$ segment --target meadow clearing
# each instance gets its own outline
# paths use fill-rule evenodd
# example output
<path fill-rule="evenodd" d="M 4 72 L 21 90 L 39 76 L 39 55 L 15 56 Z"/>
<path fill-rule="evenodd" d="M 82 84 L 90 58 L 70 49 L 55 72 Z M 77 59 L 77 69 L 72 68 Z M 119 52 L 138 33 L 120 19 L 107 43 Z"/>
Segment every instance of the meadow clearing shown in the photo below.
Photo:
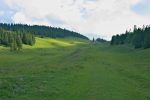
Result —
<path fill-rule="evenodd" d="M 42 38 L 36 38 L 36 43 L 34 46 L 30 46 L 24 45 L 23 50 L 19 52 L 10 52 L 8 48 L 0 46 L 0 100 L 150 100 L 150 49 L 136 49 L 136 50 L 132 47 L 124 45 L 118 46 L 111 46 L 105 42 L 104 44 L 98 43 L 94 44 L 88 41 L 75 38 L 58 39 Z"/>

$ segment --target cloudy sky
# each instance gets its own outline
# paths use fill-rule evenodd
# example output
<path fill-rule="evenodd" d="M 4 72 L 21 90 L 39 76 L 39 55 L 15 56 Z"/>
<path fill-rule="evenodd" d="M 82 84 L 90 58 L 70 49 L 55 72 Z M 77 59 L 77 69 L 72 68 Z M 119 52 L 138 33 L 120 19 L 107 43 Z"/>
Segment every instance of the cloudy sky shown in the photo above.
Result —
<path fill-rule="evenodd" d="M 71 30 L 79 32 L 91 38 L 94 37 L 100 37 L 109 40 L 113 34 L 118 34 L 122 33 L 127 29 L 131 29 L 134 25 L 141 26 L 144 24 L 146 25 L 150 24 L 150 0 L 0 0 L 0 22 L 11 23 L 20 23 L 31 24 L 48 25 L 50 26 L 66 28 Z"/>

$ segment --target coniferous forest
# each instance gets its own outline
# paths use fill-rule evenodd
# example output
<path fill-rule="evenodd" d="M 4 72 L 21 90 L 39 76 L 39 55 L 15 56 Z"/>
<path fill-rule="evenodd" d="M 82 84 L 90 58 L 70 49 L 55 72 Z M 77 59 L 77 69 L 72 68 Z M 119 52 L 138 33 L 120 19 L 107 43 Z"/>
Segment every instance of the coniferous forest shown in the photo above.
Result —
<path fill-rule="evenodd" d="M 0 23 L 0 28 L 5 29 L 3 30 L 16 31 L 25 31 L 31 34 L 42 37 L 46 37 L 57 38 L 72 37 L 78 37 L 84 39 L 88 39 L 87 37 L 76 32 L 71 31 L 64 29 L 60 28 L 56 28 L 48 26 L 33 25 L 21 24 L 8 24 Z"/>
<path fill-rule="evenodd" d="M 43 26 L 33 25 L 33 26 L 21 24 L 10 24 L 0 23 L 0 45 L 3 45 L 7 47 L 10 47 L 10 50 L 13 51 L 17 51 L 22 49 L 22 44 L 31 45 L 31 46 L 35 44 L 36 40 L 35 41 L 35 36 L 42 37 L 42 38 L 45 37 L 57 38 L 72 37 L 76 37 L 84 39 L 88 39 L 88 38 L 76 32 L 70 31 L 65 29 L 49 27 L 47 26 Z"/>
<path fill-rule="evenodd" d="M 141 28 L 137 28 L 136 24 L 134 27 L 134 30 L 132 31 L 127 31 L 123 34 L 119 35 L 119 34 L 113 36 L 111 41 L 111 45 L 118 45 L 127 44 L 131 44 L 135 47 L 133 48 L 142 48 L 147 49 L 145 48 L 150 48 L 150 26 L 144 26 Z"/>
<path fill-rule="evenodd" d="M 97 37 L 96 42 L 104 43 L 108 41 L 107 40 L 99 38 L 98 39 Z"/>
<path fill-rule="evenodd" d="M 20 31 L 11 31 L 5 30 L 2 28 L 0 28 L 0 45 L 3 45 L 7 47 L 10 47 L 10 50 L 13 51 L 18 51 L 22 49 L 22 44 L 31 45 L 31 46 L 35 44 L 35 39 L 34 35 L 31 34 L 26 32 Z"/>

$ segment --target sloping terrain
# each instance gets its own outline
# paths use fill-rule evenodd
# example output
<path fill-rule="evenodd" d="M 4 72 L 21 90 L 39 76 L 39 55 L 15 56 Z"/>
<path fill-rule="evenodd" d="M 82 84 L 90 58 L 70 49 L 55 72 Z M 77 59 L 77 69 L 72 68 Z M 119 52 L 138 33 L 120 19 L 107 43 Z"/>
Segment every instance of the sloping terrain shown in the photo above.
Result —
<path fill-rule="evenodd" d="M 130 47 L 126 46 L 111 46 L 107 44 L 93 44 L 87 41 L 79 39 L 57 39 L 41 38 L 37 38 L 35 46 L 28 46 L 24 45 L 24 49 L 20 52 L 9 52 L 9 49 L 4 47 L 0 47 L 0 100 L 149 100 L 150 98 L 150 49 L 143 50 L 139 49 L 136 50 Z"/>

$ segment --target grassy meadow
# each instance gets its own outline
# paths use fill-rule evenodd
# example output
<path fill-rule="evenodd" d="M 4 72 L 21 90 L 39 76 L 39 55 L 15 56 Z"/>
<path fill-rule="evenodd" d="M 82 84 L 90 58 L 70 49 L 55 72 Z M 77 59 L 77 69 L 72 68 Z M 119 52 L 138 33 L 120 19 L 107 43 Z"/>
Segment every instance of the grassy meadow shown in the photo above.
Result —
<path fill-rule="evenodd" d="M 36 43 L 34 46 L 30 46 L 24 45 L 23 50 L 19 52 L 10 52 L 8 48 L 0 46 L 0 100 L 150 100 L 150 49 L 136 49 L 136 50 L 129 46 L 121 45 L 123 46 L 110 46 L 109 44 L 91 43 L 88 41 L 75 38 L 58 39 L 42 38 L 36 38 Z"/>

